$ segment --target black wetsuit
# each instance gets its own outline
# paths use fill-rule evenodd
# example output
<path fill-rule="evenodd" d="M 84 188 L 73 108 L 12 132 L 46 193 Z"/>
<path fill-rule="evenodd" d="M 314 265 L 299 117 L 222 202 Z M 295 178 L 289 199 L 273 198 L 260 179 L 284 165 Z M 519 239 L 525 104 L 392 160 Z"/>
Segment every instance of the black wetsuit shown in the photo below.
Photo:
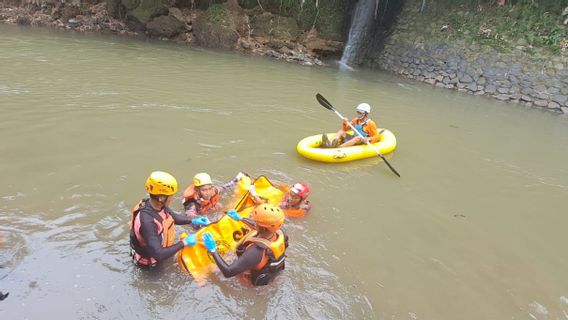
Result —
<path fill-rule="evenodd" d="M 183 241 L 179 241 L 168 247 L 162 247 L 162 240 L 156 231 L 156 225 L 153 218 L 159 214 L 148 202 L 141 209 L 139 213 L 140 217 L 140 234 L 144 240 L 145 244 L 144 249 L 144 253 L 140 252 L 138 253 L 146 257 L 152 257 L 159 262 L 168 258 L 174 255 L 184 247 Z M 166 207 L 165 211 L 172 216 L 176 225 L 192 224 L 192 218 L 184 215 L 178 214 Z"/>
<path fill-rule="evenodd" d="M 256 267 L 261 261 L 263 257 L 264 249 L 254 243 L 253 245 L 249 246 L 239 258 L 230 265 L 228 265 L 216 251 L 212 254 L 215 260 L 217 265 L 225 277 L 229 278 L 241 273 L 252 269 Z M 245 223 L 249 228 L 256 229 L 256 225 L 254 221 L 250 219 L 246 218 L 242 218 L 241 222 Z"/>
<path fill-rule="evenodd" d="M 263 253 L 265 249 L 262 248 L 255 243 L 247 248 L 244 252 L 236 261 L 229 265 L 222 259 L 217 251 L 214 252 L 213 255 L 217 265 L 225 277 L 232 277 L 243 272 L 250 270 L 256 267 L 261 261 L 263 257 Z"/>
<path fill-rule="evenodd" d="M 238 258 L 238 259 L 229 265 L 224 261 L 217 251 L 212 254 L 217 265 L 225 277 L 229 278 L 246 271 L 252 270 L 260 264 L 264 256 L 265 249 L 256 243 L 251 243 Z M 257 229 L 254 221 L 243 217 L 241 221 L 253 229 Z M 288 246 L 288 239 L 285 235 L 286 247 Z M 253 279 L 253 284 L 260 285 L 255 282 Z"/>

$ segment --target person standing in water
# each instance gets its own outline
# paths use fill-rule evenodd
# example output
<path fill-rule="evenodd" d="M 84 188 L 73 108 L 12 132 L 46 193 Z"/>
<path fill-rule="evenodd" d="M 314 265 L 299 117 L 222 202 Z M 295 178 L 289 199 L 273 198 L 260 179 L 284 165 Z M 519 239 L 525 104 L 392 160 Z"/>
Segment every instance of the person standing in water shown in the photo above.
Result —
<path fill-rule="evenodd" d="M 220 202 L 222 192 L 235 186 L 236 184 L 244 175 L 243 173 L 239 172 L 235 178 L 222 186 L 214 186 L 210 174 L 204 173 L 199 173 L 194 176 L 193 184 L 187 187 L 183 194 L 183 205 L 187 216 L 195 218 L 220 210 L 222 206 Z"/>
<path fill-rule="evenodd" d="M 146 268 L 154 268 L 161 262 L 172 256 L 185 246 L 192 246 L 196 244 L 196 238 L 194 234 L 189 235 L 176 243 L 174 224 L 183 225 L 187 224 L 200 225 L 207 225 L 210 221 L 205 217 L 194 219 L 184 215 L 178 214 L 169 208 L 171 201 L 178 190 L 178 184 L 176 179 L 168 173 L 160 171 L 154 171 L 147 179 L 145 186 L 150 198 L 141 200 L 131 209 L 130 232 L 130 241 L 133 259 L 138 266 Z"/>
<path fill-rule="evenodd" d="M 207 249 L 212 255 L 216 264 L 226 278 L 241 274 L 255 286 L 261 286 L 269 284 L 285 267 L 285 252 L 288 246 L 288 238 L 281 228 L 285 220 L 284 213 L 279 207 L 268 204 L 257 205 L 250 215 L 251 219 L 241 217 L 235 210 L 231 210 L 227 213 L 232 219 L 243 222 L 253 229 L 253 230 L 246 234 L 237 247 L 236 253 L 238 258 L 230 264 L 226 263 L 216 250 L 217 246 L 215 240 L 211 234 L 207 232 L 202 236 L 202 240 Z"/>

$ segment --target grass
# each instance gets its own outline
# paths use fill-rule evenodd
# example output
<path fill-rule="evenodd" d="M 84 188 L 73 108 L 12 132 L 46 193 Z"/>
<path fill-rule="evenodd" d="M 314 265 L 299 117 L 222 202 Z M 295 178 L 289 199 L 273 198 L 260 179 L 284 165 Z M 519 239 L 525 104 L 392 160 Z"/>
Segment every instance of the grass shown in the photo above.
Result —
<path fill-rule="evenodd" d="M 563 50 L 568 50 L 568 28 L 562 24 L 562 10 L 568 6 L 568 0 L 531 0 L 509 1 L 502 7 L 498 7 L 494 1 L 454 0 L 450 2 L 442 1 L 428 13 L 447 19 L 451 31 L 446 36 L 450 38 L 460 38 L 485 44 L 490 45 L 501 51 L 507 51 L 520 45 L 528 52 L 532 52 L 536 48 L 543 48 L 557 55 Z"/>

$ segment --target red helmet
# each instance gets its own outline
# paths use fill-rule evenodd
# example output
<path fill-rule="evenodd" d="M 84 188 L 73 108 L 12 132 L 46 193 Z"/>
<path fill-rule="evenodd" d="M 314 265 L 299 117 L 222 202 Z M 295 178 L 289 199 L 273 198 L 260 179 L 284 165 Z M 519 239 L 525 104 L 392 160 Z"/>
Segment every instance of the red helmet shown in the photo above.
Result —
<path fill-rule="evenodd" d="M 296 183 L 290 187 L 290 191 L 296 194 L 302 198 L 306 198 L 309 194 L 310 193 L 310 189 L 308 185 L 303 183 Z"/>

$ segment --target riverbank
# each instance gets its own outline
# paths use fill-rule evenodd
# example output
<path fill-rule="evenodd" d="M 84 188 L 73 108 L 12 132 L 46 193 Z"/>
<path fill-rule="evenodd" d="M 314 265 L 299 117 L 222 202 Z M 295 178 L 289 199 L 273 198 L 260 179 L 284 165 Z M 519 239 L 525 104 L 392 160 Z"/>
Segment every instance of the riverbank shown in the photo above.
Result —
<path fill-rule="evenodd" d="M 374 68 L 390 71 L 407 78 L 428 83 L 436 87 L 445 88 L 476 95 L 488 96 L 506 102 L 513 102 L 545 109 L 556 112 L 568 113 L 568 42 L 561 39 L 555 52 L 543 47 L 534 47 L 523 37 L 509 41 L 495 41 L 506 39 L 496 28 L 495 24 L 479 23 L 477 15 L 482 15 L 484 10 L 497 10 L 493 8 L 478 7 L 475 12 L 455 7 L 444 14 L 439 13 L 445 10 L 436 7 L 422 8 L 421 1 L 413 0 L 407 2 L 396 23 L 381 48 L 374 48 L 367 58 L 367 64 Z"/>
<path fill-rule="evenodd" d="M 137 13 L 137 8 L 131 8 L 133 13 L 118 19 L 109 14 L 110 1 L 92 4 L 85 3 L 79 6 L 63 3 L 29 3 L 18 6 L 0 4 L 0 23 L 27 25 L 35 27 L 48 27 L 85 32 L 111 33 L 129 36 L 154 38 L 184 44 L 237 51 L 252 55 L 265 56 L 309 66 L 316 65 L 326 65 L 325 59 L 341 56 L 343 42 L 320 36 L 316 26 L 301 28 L 294 18 L 282 16 L 258 8 L 244 9 L 239 6 L 236 1 L 229 1 L 223 4 L 214 4 L 205 9 L 176 7 L 161 8 L 159 13 Z"/>

